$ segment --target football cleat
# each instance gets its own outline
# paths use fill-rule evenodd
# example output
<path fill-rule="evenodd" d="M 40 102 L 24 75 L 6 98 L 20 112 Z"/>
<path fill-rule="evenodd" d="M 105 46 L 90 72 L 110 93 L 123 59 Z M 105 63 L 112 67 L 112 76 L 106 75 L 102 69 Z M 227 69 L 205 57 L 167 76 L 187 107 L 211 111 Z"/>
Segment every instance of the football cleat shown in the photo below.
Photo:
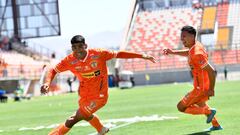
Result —
<path fill-rule="evenodd" d="M 223 129 L 220 125 L 216 127 L 215 126 L 211 126 L 211 127 L 205 130 L 206 131 L 210 131 L 223 130 Z"/>
<path fill-rule="evenodd" d="M 109 133 L 109 128 L 105 127 L 101 128 L 103 129 L 96 135 L 105 135 L 108 131 Z"/>

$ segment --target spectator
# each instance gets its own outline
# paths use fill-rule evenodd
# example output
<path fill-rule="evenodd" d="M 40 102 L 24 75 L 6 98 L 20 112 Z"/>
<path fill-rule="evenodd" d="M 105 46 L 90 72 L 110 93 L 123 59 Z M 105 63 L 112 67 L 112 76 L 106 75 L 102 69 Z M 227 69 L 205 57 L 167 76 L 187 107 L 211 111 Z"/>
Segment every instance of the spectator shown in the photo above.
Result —
<path fill-rule="evenodd" d="M 7 77 L 7 64 L 4 59 L 0 58 L 0 76 L 5 77 Z"/>
<path fill-rule="evenodd" d="M 224 77 L 226 81 L 227 79 L 228 70 L 226 66 L 224 68 Z"/>
<path fill-rule="evenodd" d="M 23 94 L 24 94 L 24 89 L 19 83 L 14 93 L 15 94 L 14 101 L 21 101 L 21 99 L 25 98 Z"/>
<path fill-rule="evenodd" d="M 6 94 L 6 91 L 0 88 L 0 102 L 4 102 L 3 103 L 7 102 L 8 97 L 4 94 Z"/>
<path fill-rule="evenodd" d="M 130 80 L 132 84 L 132 87 L 136 86 L 135 85 L 134 77 L 132 76 L 131 75 Z"/>
<path fill-rule="evenodd" d="M 146 85 L 148 85 L 150 80 L 150 78 L 149 74 L 145 74 Z"/>
<path fill-rule="evenodd" d="M 2 65 L 3 67 L 2 73 L 3 71 L 3 77 L 7 77 L 8 75 L 7 67 L 8 65 L 4 60 Z"/>
<path fill-rule="evenodd" d="M 19 68 L 20 74 L 22 77 L 24 74 L 24 66 L 21 62 L 20 64 L 20 68 L 19 66 L 20 70 Z"/>
<path fill-rule="evenodd" d="M 76 76 L 72 77 L 74 78 L 68 77 L 67 82 L 67 83 L 69 86 L 69 92 L 72 93 L 73 92 L 72 87 L 72 83 L 76 80 Z"/>
<path fill-rule="evenodd" d="M 55 59 L 56 57 L 55 53 L 54 52 L 51 54 L 51 58 Z"/>

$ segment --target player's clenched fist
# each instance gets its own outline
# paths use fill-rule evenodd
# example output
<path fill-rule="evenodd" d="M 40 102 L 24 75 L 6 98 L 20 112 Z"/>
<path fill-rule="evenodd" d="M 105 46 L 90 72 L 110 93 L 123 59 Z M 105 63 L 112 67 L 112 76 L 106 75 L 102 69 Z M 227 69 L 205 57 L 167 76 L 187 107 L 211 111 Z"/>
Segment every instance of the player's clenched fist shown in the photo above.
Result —
<path fill-rule="evenodd" d="M 41 87 L 41 93 L 44 94 L 48 93 L 49 89 L 49 85 L 43 84 Z"/>
<path fill-rule="evenodd" d="M 143 54 L 142 57 L 144 59 L 149 60 L 154 63 L 156 63 L 156 61 L 154 57 L 150 55 Z"/>
<path fill-rule="evenodd" d="M 174 52 L 170 49 L 163 49 L 163 54 L 165 55 L 172 54 Z"/>

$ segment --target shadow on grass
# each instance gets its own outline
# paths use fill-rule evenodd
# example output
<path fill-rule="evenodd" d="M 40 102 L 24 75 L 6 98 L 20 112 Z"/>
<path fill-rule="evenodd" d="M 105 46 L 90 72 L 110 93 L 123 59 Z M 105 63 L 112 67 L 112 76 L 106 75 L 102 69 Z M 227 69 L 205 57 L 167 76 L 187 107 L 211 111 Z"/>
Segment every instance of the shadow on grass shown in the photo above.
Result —
<path fill-rule="evenodd" d="M 188 134 L 185 135 L 210 135 L 211 132 L 209 131 L 201 131 L 203 132 L 199 132 Z"/>

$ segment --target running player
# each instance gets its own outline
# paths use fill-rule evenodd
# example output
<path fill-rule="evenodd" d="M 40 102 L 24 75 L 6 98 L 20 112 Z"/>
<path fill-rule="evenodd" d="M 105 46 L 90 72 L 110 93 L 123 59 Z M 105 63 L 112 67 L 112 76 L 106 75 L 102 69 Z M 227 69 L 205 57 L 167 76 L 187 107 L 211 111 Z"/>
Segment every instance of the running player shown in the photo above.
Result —
<path fill-rule="evenodd" d="M 75 35 L 71 40 L 72 48 L 73 53 L 72 53 L 66 57 L 59 63 L 53 68 L 50 70 L 45 80 L 43 85 L 41 87 L 41 93 L 46 93 L 49 91 L 49 87 L 54 77 L 58 73 L 63 72 L 69 70 L 80 80 L 80 84 L 78 92 L 79 98 L 79 107 L 75 114 L 67 119 L 65 123 L 62 124 L 49 133 L 49 135 L 63 135 L 67 133 L 76 123 L 82 120 L 88 121 L 97 131 L 99 135 L 103 135 L 107 133 L 109 129 L 103 126 L 98 117 L 94 112 L 95 112 L 101 108 L 107 103 L 108 97 L 108 76 L 106 62 L 107 61 L 113 58 L 141 58 L 146 60 L 150 60 L 151 62 L 155 63 L 154 57 L 147 55 L 130 52 L 120 51 L 119 52 L 102 49 L 87 49 L 87 44 L 85 44 L 85 40 L 83 36 L 79 35 Z"/>
<path fill-rule="evenodd" d="M 212 126 L 208 130 L 212 131 L 213 130 L 221 130 L 222 128 L 215 117 L 216 111 L 215 109 L 210 109 L 206 102 L 208 101 L 210 97 L 214 96 L 214 88 L 215 84 L 216 72 L 214 68 L 209 64 L 208 59 L 207 53 L 201 43 L 195 40 L 196 36 L 196 29 L 191 26 L 184 26 L 181 30 L 181 40 L 184 46 L 189 49 L 184 50 L 180 50 L 164 49 L 163 52 L 166 55 L 170 54 L 184 56 L 188 57 L 188 61 L 193 77 L 194 81 L 193 82 L 194 87 L 192 91 L 187 94 L 178 104 L 177 107 L 180 112 L 188 113 L 189 114 L 198 115 L 203 114 L 207 116 L 207 121 L 205 122 L 209 123 L 212 122 Z"/>

